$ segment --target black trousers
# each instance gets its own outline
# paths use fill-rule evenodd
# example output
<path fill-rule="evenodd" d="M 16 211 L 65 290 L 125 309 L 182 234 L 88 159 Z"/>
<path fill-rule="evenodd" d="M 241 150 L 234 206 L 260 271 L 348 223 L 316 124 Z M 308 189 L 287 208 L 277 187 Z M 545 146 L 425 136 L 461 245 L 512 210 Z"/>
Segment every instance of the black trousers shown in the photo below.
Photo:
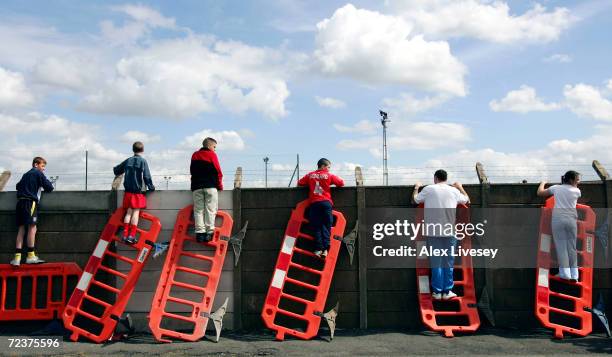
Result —
<path fill-rule="evenodd" d="M 313 202 L 309 207 L 307 216 L 310 226 L 313 231 L 315 241 L 314 250 L 327 250 L 330 246 L 330 237 L 333 220 L 332 211 L 332 204 L 328 201 Z"/>

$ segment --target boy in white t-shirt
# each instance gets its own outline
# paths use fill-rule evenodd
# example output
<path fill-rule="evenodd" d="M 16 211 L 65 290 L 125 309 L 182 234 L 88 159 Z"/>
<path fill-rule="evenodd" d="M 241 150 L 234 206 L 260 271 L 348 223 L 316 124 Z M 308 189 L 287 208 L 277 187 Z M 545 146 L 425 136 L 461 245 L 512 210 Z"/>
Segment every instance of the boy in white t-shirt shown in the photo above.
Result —
<path fill-rule="evenodd" d="M 562 185 L 553 185 L 545 190 L 546 181 L 540 183 L 537 193 L 538 196 L 545 197 L 554 196 L 555 204 L 553 210 L 551 222 L 551 227 L 553 235 L 559 268 L 559 272 L 558 276 L 563 279 L 577 282 L 579 278 L 578 270 L 576 246 L 577 234 L 577 214 L 576 207 L 577 201 L 581 196 L 581 192 L 577 187 L 580 181 L 580 175 L 577 171 L 569 170 L 561 177 Z"/>
<path fill-rule="evenodd" d="M 422 191 L 418 192 L 421 184 L 416 182 L 413 194 L 413 199 L 416 204 L 424 203 L 424 219 L 426 227 L 425 235 L 427 239 L 427 244 L 434 249 L 446 249 L 449 253 L 451 248 L 455 246 L 456 242 L 454 227 L 456 218 L 456 208 L 458 204 L 464 204 L 469 202 L 469 197 L 460 183 L 456 182 L 452 185 L 447 184 L 447 172 L 443 170 L 437 170 L 434 174 L 434 185 L 425 186 Z M 451 290 L 454 285 L 453 273 L 454 257 L 450 255 L 440 257 L 430 256 L 432 298 L 438 300 L 448 300 L 458 296 Z"/>

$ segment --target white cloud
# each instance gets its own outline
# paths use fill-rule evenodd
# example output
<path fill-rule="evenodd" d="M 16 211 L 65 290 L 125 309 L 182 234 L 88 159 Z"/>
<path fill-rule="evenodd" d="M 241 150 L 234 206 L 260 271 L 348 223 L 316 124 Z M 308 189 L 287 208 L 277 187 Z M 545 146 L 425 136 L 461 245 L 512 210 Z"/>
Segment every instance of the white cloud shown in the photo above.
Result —
<path fill-rule="evenodd" d="M 21 73 L 9 71 L 1 67 L 0 68 L 0 109 L 16 107 L 23 107 L 31 105 L 34 101 L 34 97 L 26 86 L 24 78 Z"/>
<path fill-rule="evenodd" d="M 502 112 L 504 111 L 509 112 L 526 113 L 534 111 L 538 111 L 542 112 L 560 109 L 560 105 L 556 103 L 545 103 L 541 98 L 537 97 L 535 89 L 526 85 L 522 85 L 519 90 L 513 90 L 507 93 L 505 97 L 500 100 L 493 100 L 488 104 L 492 110 L 496 112 Z"/>
<path fill-rule="evenodd" d="M 415 98 L 411 93 L 401 93 L 397 98 L 387 98 L 383 99 L 383 105 L 389 107 L 393 111 L 410 115 L 430 110 L 441 105 L 450 99 L 450 96 L 446 95 L 428 96 L 421 99 Z"/>
<path fill-rule="evenodd" d="M 57 57 L 62 58 L 85 51 L 92 53 L 96 53 L 96 47 L 92 46 L 90 37 L 82 38 L 59 32 L 54 27 L 43 26 L 17 22 L 5 17 L 0 22 L 0 39 L 2 39 L 2 46 L 0 46 L 0 63 L 8 67 L 19 70 L 23 72 L 30 69 L 38 62 L 48 57 Z"/>
<path fill-rule="evenodd" d="M 367 120 L 361 120 L 352 126 L 348 126 L 339 124 L 333 124 L 334 128 L 338 131 L 344 133 L 372 134 L 376 132 L 377 128 L 375 124 L 371 121 Z"/>
<path fill-rule="evenodd" d="M 566 54 L 554 54 L 552 55 L 544 58 L 543 61 L 547 63 L 568 63 L 572 62 L 572 57 Z"/>
<path fill-rule="evenodd" d="M 612 90 L 612 79 L 611 79 L 607 81 L 607 83 L 606 87 L 608 90 Z"/>
<path fill-rule="evenodd" d="M 139 22 L 145 23 L 151 26 L 165 28 L 175 28 L 176 26 L 174 18 L 169 18 L 162 15 L 157 11 L 153 9 L 143 5 L 124 4 L 126 5 L 114 6 L 112 8 L 113 10 L 122 12 L 130 16 L 135 20 Z"/>
<path fill-rule="evenodd" d="M 129 16 L 132 21 L 128 21 L 122 26 L 116 26 L 112 21 L 106 20 L 101 22 L 100 26 L 103 37 L 113 45 L 130 45 L 135 43 L 156 28 L 172 29 L 176 29 L 175 19 L 165 17 L 157 11 L 147 6 L 141 5 L 125 4 L 127 5 L 115 6 L 111 7 L 112 10 L 123 13 Z"/>
<path fill-rule="evenodd" d="M 66 98 L 64 103 L 80 110 L 94 113 L 124 116 L 167 118 L 173 119 L 191 117 L 220 110 L 240 114 L 252 111 L 274 120 L 289 114 L 285 103 L 290 94 L 287 83 L 290 77 L 305 69 L 307 55 L 288 50 L 282 46 L 278 48 L 258 47 L 235 41 L 224 41 L 177 26 L 174 19 L 165 17 L 156 11 L 142 5 L 126 5 L 112 8 L 128 15 L 122 27 L 139 26 L 146 28 L 146 33 L 118 34 L 110 36 L 126 46 L 117 46 L 109 40 L 102 24 L 101 34 L 61 33 L 54 28 L 38 25 L 2 22 L 0 26 L 0 38 L 4 39 L 0 51 L 0 64 L 32 75 L 26 79 L 37 92 L 37 96 L 63 94 L 58 90 L 70 90 L 75 97 Z M 166 29 L 164 36 L 148 36 L 146 40 L 138 41 L 156 27 Z M 115 30 L 124 28 L 108 23 Z"/>
<path fill-rule="evenodd" d="M 525 178 L 530 182 L 537 182 L 541 180 L 553 180 L 558 183 L 559 178 L 566 170 L 573 169 L 578 170 L 584 175 L 592 176 L 590 165 L 595 158 L 601 162 L 612 162 L 612 125 L 599 125 L 597 129 L 597 133 L 589 137 L 578 140 L 559 139 L 550 142 L 542 148 L 528 151 L 508 152 L 502 152 L 489 148 L 474 150 L 462 150 L 427 161 L 425 165 L 430 166 L 454 169 L 459 168 L 468 172 L 469 176 L 476 180 L 473 169 L 475 162 L 482 162 L 486 171 L 492 182 L 519 182 Z"/>
<path fill-rule="evenodd" d="M 466 68 L 451 53 L 449 43 L 442 41 L 428 41 L 413 32 L 413 25 L 399 17 L 384 15 L 378 12 L 355 8 L 352 4 L 348 4 L 336 10 L 332 17 L 317 23 L 316 46 L 314 57 L 320 70 L 326 75 L 349 77 L 369 84 L 392 83 L 412 86 L 421 90 L 446 93 L 463 97 L 467 91 L 464 79 Z"/>
<path fill-rule="evenodd" d="M 280 51 L 267 48 L 254 47 L 238 42 L 215 41 L 205 37 L 189 36 L 188 38 L 157 41 L 148 48 L 141 49 L 117 62 L 115 76 L 102 85 L 98 92 L 86 96 L 78 108 L 95 113 L 172 118 L 192 117 L 203 112 L 211 112 L 219 106 L 231 112 L 242 113 L 248 110 L 253 110 L 273 119 L 277 119 L 286 115 L 285 102 L 289 95 L 285 79 L 286 72 L 280 69 L 287 58 Z"/>
<path fill-rule="evenodd" d="M 441 148 L 458 147 L 471 140 L 470 129 L 460 124 L 453 123 L 425 122 L 396 122 L 389 125 L 388 140 L 389 152 L 412 150 L 429 150 Z M 362 138 L 341 140 L 337 145 L 338 149 L 343 150 L 362 150 L 367 149 L 375 158 L 380 156 L 381 137 L 375 136 L 367 136 Z"/>
<path fill-rule="evenodd" d="M 89 154 L 90 184 L 94 183 L 97 177 L 101 177 L 103 185 L 97 188 L 109 188 L 112 180 L 112 166 L 117 164 L 126 157 L 123 154 L 108 148 L 100 141 L 99 128 L 88 124 L 78 123 L 56 115 L 46 115 L 38 113 L 31 113 L 17 116 L 11 115 L 0 115 L 0 120 L 3 124 L 0 128 L 0 150 L 11 154 L 2 156 L 0 165 L 12 170 L 14 174 L 11 189 L 19 175 L 29 169 L 33 156 L 43 156 L 48 161 L 47 170 L 47 175 L 60 175 L 61 189 L 84 189 L 83 175 L 85 167 L 85 149 Z M 45 140 L 40 140 L 42 134 Z"/>
<path fill-rule="evenodd" d="M 346 105 L 346 103 L 338 99 L 333 98 L 329 97 L 325 97 L 315 96 L 315 98 L 319 106 L 324 107 L 326 107 L 334 109 L 344 108 Z"/>
<path fill-rule="evenodd" d="M 271 165 L 271 170 L 274 171 L 293 171 L 295 168 L 295 164 L 280 164 L 276 163 Z"/>
<path fill-rule="evenodd" d="M 217 151 L 240 151 L 245 148 L 245 144 L 242 138 L 238 132 L 229 130 L 215 131 L 206 129 L 193 134 L 187 137 L 180 143 L 179 148 L 191 150 L 195 150 L 201 147 L 203 140 L 207 137 L 213 137 L 217 142 Z"/>
<path fill-rule="evenodd" d="M 158 142 L 162 139 L 160 135 L 153 135 L 139 131 L 135 130 L 130 130 L 125 133 L 121 136 L 121 140 L 126 143 L 132 143 L 137 141 L 141 141 L 145 144 L 149 144 Z"/>
<path fill-rule="evenodd" d="M 88 90 L 96 85 L 101 79 L 100 67 L 102 66 L 97 59 L 92 56 L 83 55 L 75 53 L 64 57 L 49 57 L 42 59 L 36 64 L 32 70 L 33 80 L 46 85 L 68 89 L 74 91 Z"/>
<path fill-rule="evenodd" d="M 436 38 L 467 37 L 498 43 L 544 43 L 557 40 L 563 31 L 567 30 L 577 18 L 570 13 L 569 9 L 560 7 L 549 11 L 541 5 L 536 3 L 532 8 L 519 15 L 512 14 L 508 4 L 502 1 L 452 0 L 418 0 L 410 1 L 391 2 L 391 9 L 398 12 L 408 21 L 415 25 L 415 30 Z"/>
<path fill-rule="evenodd" d="M 600 91 L 600 90 L 592 86 L 580 83 L 575 85 L 566 85 L 564 88 L 564 94 L 567 107 L 576 114 L 582 117 L 588 117 L 600 120 L 612 121 L 612 101 L 604 97 Z M 611 84 L 608 81 L 608 86 Z"/>

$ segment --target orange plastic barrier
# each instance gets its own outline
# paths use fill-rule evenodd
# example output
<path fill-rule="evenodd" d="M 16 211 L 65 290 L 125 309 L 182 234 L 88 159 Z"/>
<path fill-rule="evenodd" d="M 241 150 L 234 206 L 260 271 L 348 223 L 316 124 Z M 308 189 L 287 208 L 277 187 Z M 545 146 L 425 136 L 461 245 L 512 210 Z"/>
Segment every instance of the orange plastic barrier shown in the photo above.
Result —
<path fill-rule="evenodd" d="M 196 341 L 204 337 L 223 267 L 233 224 L 231 216 L 224 212 L 218 210 L 217 221 L 221 221 L 220 225 L 216 227 L 212 241 L 207 243 L 196 243 L 195 237 L 189 234 L 189 227 L 194 227 L 193 214 L 193 206 L 189 206 L 182 209 L 178 214 L 169 249 L 156 290 L 149 316 L 149 326 L 156 340 L 163 342 L 173 342 L 165 337 L 179 339 L 187 341 Z M 171 295 L 172 288 L 178 288 L 199 293 L 196 301 L 176 297 Z M 189 332 L 181 332 L 173 330 L 168 327 L 162 327 L 162 320 L 177 320 L 183 325 L 189 325 Z M 185 243 L 189 241 L 215 249 L 206 254 L 187 251 Z M 190 313 L 184 314 L 171 313 L 166 311 L 168 303 L 177 304 L 183 307 L 189 307 Z M 182 256 L 200 262 L 193 267 L 180 264 Z"/>
<path fill-rule="evenodd" d="M 275 331 L 277 340 L 283 340 L 286 334 L 302 339 L 310 339 L 317 335 L 339 252 L 346 223 L 344 216 L 339 212 L 333 211 L 334 223 L 331 230 L 330 247 L 326 258 L 319 258 L 307 248 L 315 240 L 307 231 L 307 221 L 305 217 L 305 212 L 309 204 L 307 200 L 299 203 L 293 211 L 286 229 L 285 235 L 262 311 L 262 317 L 266 326 Z"/>
<path fill-rule="evenodd" d="M 416 266 L 419 305 L 422 321 L 431 330 L 444 333 L 445 337 L 453 337 L 455 332 L 474 332 L 480 327 L 480 318 L 478 313 L 473 274 L 472 256 L 455 257 L 454 274 L 454 286 L 453 290 L 459 297 L 446 301 L 434 301 L 431 294 L 430 283 L 430 271 L 429 260 L 427 256 L 417 255 Z M 460 203 L 457 207 L 456 223 L 470 223 L 469 207 Z M 457 242 L 463 249 L 471 249 L 471 236 L 465 234 L 465 238 Z M 420 234 L 416 237 L 417 254 L 426 246 L 426 239 Z M 417 213 L 417 222 L 421 222 L 423 218 L 423 204 L 420 204 Z"/>
<path fill-rule="evenodd" d="M 51 320 L 59 317 L 62 313 L 69 295 L 82 273 L 81 268 L 75 263 L 48 263 L 35 265 L 22 265 L 16 268 L 8 264 L 0 264 L 1 293 L 0 298 L 0 321 L 33 320 Z"/>
<path fill-rule="evenodd" d="M 76 342 L 81 336 L 98 343 L 108 340 L 112 337 L 116 325 L 127 304 L 161 229 L 161 224 L 158 218 L 146 212 L 140 211 L 140 226 L 143 226 L 142 222 L 149 222 L 151 227 L 147 230 L 138 228 L 137 233 L 138 243 L 131 245 L 123 243 L 120 234 L 125 210 L 121 208 L 114 213 L 105 227 L 94 251 L 88 262 L 82 275 L 63 313 L 64 327 L 72 332 L 70 339 Z M 127 273 L 120 272 L 110 267 L 112 259 L 132 265 L 131 270 Z M 130 248 L 130 253 L 125 252 L 119 253 L 110 250 L 113 242 L 117 244 L 123 244 Z M 102 280 L 109 276 L 115 278 L 115 287 L 105 284 Z"/>
<path fill-rule="evenodd" d="M 547 199 L 542 211 L 540 222 L 540 233 L 537 259 L 536 282 L 536 303 L 535 310 L 537 318 L 546 327 L 554 330 L 554 337 L 561 339 L 565 332 L 580 336 L 587 336 L 592 330 L 592 314 L 585 309 L 592 309 L 592 298 L 593 260 L 595 243 L 594 234 L 596 219 L 595 212 L 587 205 L 578 204 L 576 208 L 578 213 L 577 228 L 577 249 L 579 269 L 579 281 L 575 283 L 562 279 L 550 273 L 550 268 L 556 266 L 553 262 L 554 242 L 552 238 L 551 221 L 554 204 L 554 197 Z"/>

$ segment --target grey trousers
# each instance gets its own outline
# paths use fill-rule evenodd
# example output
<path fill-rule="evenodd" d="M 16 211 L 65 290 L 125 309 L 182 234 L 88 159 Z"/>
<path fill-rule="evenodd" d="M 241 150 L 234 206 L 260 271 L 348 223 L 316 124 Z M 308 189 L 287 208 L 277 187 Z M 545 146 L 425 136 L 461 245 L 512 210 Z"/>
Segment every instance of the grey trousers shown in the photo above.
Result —
<path fill-rule="evenodd" d="M 577 225 L 576 218 L 568 215 L 554 215 L 553 213 L 551 224 L 554 242 L 556 250 L 559 269 L 559 276 L 564 279 L 578 279 L 578 267 L 576 246 L 577 234 Z"/>
<path fill-rule="evenodd" d="M 218 208 L 218 193 L 216 188 L 208 188 L 204 189 L 200 189 L 193 191 L 194 213 L 195 233 L 206 233 L 213 232 L 215 227 L 215 220 Z"/>

